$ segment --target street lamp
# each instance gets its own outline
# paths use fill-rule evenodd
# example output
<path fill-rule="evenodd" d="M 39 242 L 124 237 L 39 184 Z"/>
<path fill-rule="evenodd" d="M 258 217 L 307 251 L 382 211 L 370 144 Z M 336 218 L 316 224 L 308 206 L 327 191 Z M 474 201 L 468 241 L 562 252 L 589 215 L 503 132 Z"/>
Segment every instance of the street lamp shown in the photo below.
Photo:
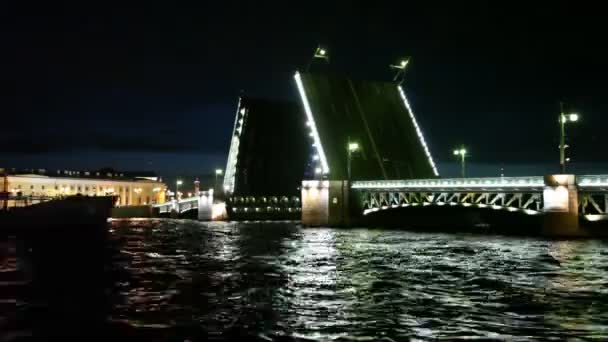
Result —
<path fill-rule="evenodd" d="M 453 153 L 455 156 L 459 156 L 461 161 L 461 177 L 464 178 L 465 178 L 465 159 L 467 151 L 466 150 L 464 147 L 459 148 L 461 149 L 457 149 L 453 151 Z"/>
<path fill-rule="evenodd" d="M 575 113 L 565 114 L 563 110 L 563 105 L 560 101 L 560 110 L 561 112 L 559 117 L 560 129 L 560 159 L 561 173 L 564 174 L 566 173 L 566 162 L 568 161 L 565 155 L 566 144 L 565 143 L 565 124 L 568 122 L 577 122 L 579 119 L 579 115 Z"/>
<path fill-rule="evenodd" d="M 223 174 L 223 170 L 221 169 L 216 169 L 215 172 L 215 187 L 213 188 L 217 189 L 218 177 L 222 175 Z"/>
<path fill-rule="evenodd" d="M 306 67 L 306 71 L 308 71 L 309 70 L 311 65 L 315 59 L 322 59 L 326 61 L 327 62 L 329 62 L 329 55 L 327 49 L 321 46 L 318 46 L 315 51 L 312 58 L 311 58 Z"/>
<path fill-rule="evenodd" d="M 179 186 L 183 184 L 182 180 L 177 179 L 179 180 L 176 181 L 176 199 L 179 200 Z"/>
<path fill-rule="evenodd" d="M 398 70 L 394 78 L 394 81 L 397 81 L 400 75 L 402 75 L 405 71 L 406 66 L 407 66 L 410 61 L 410 60 L 409 56 L 398 61 L 398 63 L 393 65 L 390 65 L 391 68 L 396 69 Z"/>
<path fill-rule="evenodd" d="M 347 147 L 347 172 L 348 180 L 350 183 L 351 177 L 351 172 L 352 154 L 358 151 L 359 151 L 359 144 L 356 142 L 350 142 L 349 140 Z"/>

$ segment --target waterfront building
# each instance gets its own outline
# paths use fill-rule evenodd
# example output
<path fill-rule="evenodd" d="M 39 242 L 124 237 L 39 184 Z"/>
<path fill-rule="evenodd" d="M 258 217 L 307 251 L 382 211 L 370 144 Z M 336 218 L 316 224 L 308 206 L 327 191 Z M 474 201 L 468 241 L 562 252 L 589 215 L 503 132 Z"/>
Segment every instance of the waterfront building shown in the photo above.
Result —
<path fill-rule="evenodd" d="M 109 169 L 94 171 L 84 171 L 58 170 L 50 172 L 43 169 L 16 170 L 0 169 L 0 194 L 11 197 L 39 199 L 44 199 L 74 195 L 93 196 L 116 196 L 116 206 L 147 205 L 165 203 L 166 186 L 159 177 L 151 173 L 120 172 Z"/>

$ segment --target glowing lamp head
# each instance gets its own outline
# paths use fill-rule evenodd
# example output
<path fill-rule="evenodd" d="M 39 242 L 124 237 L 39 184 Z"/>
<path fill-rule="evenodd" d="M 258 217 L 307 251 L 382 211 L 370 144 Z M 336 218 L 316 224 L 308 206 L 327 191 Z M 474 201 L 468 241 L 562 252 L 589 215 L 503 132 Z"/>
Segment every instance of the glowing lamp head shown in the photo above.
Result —
<path fill-rule="evenodd" d="M 320 167 L 316 167 L 318 168 L 315 168 L 315 172 L 316 174 L 320 174 L 322 173 L 322 169 Z"/>
<path fill-rule="evenodd" d="M 182 185 L 183 184 L 182 180 L 177 180 L 176 183 L 178 185 Z"/>
<path fill-rule="evenodd" d="M 355 152 L 359 150 L 359 144 L 355 142 L 356 143 L 349 143 L 348 146 L 348 150 L 351 152 Z"/>
<path fill-rule="evenodd" d="M 327 52 L 326 51 L 325 49 L 321 48 L 319 50 L 319 55 L 324 56 L 325 56 Z"/>
<path fill-rule="evenodd" d="M 466 149 L 462 148 L 461 149 L 455 150 L 453 152 L 454 155 L 459 155 L 463 156 L 466 155 L 467 152 Z"/>
<path fill-rule="evenodd" d="M 221 169 L 216 169 L 215 172 L 216 175 L 221 175 L 223 174 L 223 170 Z"/>
<path fill-rule="evenodd" d="M 244 115 L 246 110 L 245 108 L 241 108 L 240 110 L 240 114 Z"/>
<path fill-rule="evenodd" d="M 578 121 L 579 119 L 579 115 L 575 113 L 571 113 L 573 114 L 569 114 L 568 117 L 569 121 L 574 122 Z"/>

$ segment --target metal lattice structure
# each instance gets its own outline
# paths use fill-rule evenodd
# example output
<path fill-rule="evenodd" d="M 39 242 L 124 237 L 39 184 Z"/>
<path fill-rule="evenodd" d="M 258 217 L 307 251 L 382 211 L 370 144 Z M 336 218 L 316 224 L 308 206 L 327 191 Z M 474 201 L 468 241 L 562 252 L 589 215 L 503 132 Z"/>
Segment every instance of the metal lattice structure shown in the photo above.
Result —
<path fill-rule="evenodd" d="M 262 196 L 258 197 L 252 196 L 233 196 L 228 198 L 226 203 L 227 205 L 228 211 L 235 215 L 275 214 L 285 214 L 289 215 L 294 214 L 299 214 L 301 211 L 301 202 L 299 197 L 293 196 Z"/>
<path fill-rule="evenodd" d="M 608 175 L 584 175 L 582 176 L 577 176 L 577 183 L 579 190 L 579 213 L 589 217 L 599 219 L 608 216 Z"/>
<path fill-rule="evenodd" d="M 441 206 L 445 205 L 499 209 L 505 209 L 511 211 L 520 211 L 530 214 L 538 214 L 542 209 L 542 193 L 538 192 L 437 192 L 415 191 L 365 191 L 363 195 L 363 203 L 364 215 L 371 212 L 393 208 L 413 206 L 423 206 L 434 205 Z"/>
<path fill-rule="evenodd" d="M 353 182 L 352 189 L 361 193 L 363 215 L 377 211 L 402 207 L 435 205 L 440 206 L 448 205 L 455 206 L 501 209 L 512 211 L 519 211 L 531 215 L 540 213 L 544 207 L 542 198 L 544 182 L 542 177 L 501 177 L 497 178 L 438 179 L 408 180 L 368 181 L 359 181 Z"/>

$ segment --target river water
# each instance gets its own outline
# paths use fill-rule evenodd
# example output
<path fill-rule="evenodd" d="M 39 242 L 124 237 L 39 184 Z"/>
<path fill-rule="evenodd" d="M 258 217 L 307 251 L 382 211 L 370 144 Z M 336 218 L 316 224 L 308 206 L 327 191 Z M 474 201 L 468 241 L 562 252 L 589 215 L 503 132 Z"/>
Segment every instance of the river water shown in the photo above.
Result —
<path fill-rule="evenodd" d="M 82 290 L 71 298 L 69 293 L 62 296 L 63 314 L 73 316 L 98 316 L 104 323 L 95 327 L 109 336 L 150 341 L 249 340 L 272 341 L 395 341 L 480 338 L 500 340 L 565 340 L 608 339 L 608 242 L 595 240 L 557 241 L 531 238 L 410 232 L 401 230 L 304 228 L 293 222 L 225 223 L 207 223 L 185 220 L 116 220 L 111 223 L 110 241 L 105 247 L 104 276 L 89 283 L 103 285 L 93 301 L 88 290 Z M 20 304 L 26 312 L 34 304 L 27 298 Z M 38 297 L 38 306 L 53 305 Z M 70 272 L 75 279 L 86 277 L 79 272 Z"/>

